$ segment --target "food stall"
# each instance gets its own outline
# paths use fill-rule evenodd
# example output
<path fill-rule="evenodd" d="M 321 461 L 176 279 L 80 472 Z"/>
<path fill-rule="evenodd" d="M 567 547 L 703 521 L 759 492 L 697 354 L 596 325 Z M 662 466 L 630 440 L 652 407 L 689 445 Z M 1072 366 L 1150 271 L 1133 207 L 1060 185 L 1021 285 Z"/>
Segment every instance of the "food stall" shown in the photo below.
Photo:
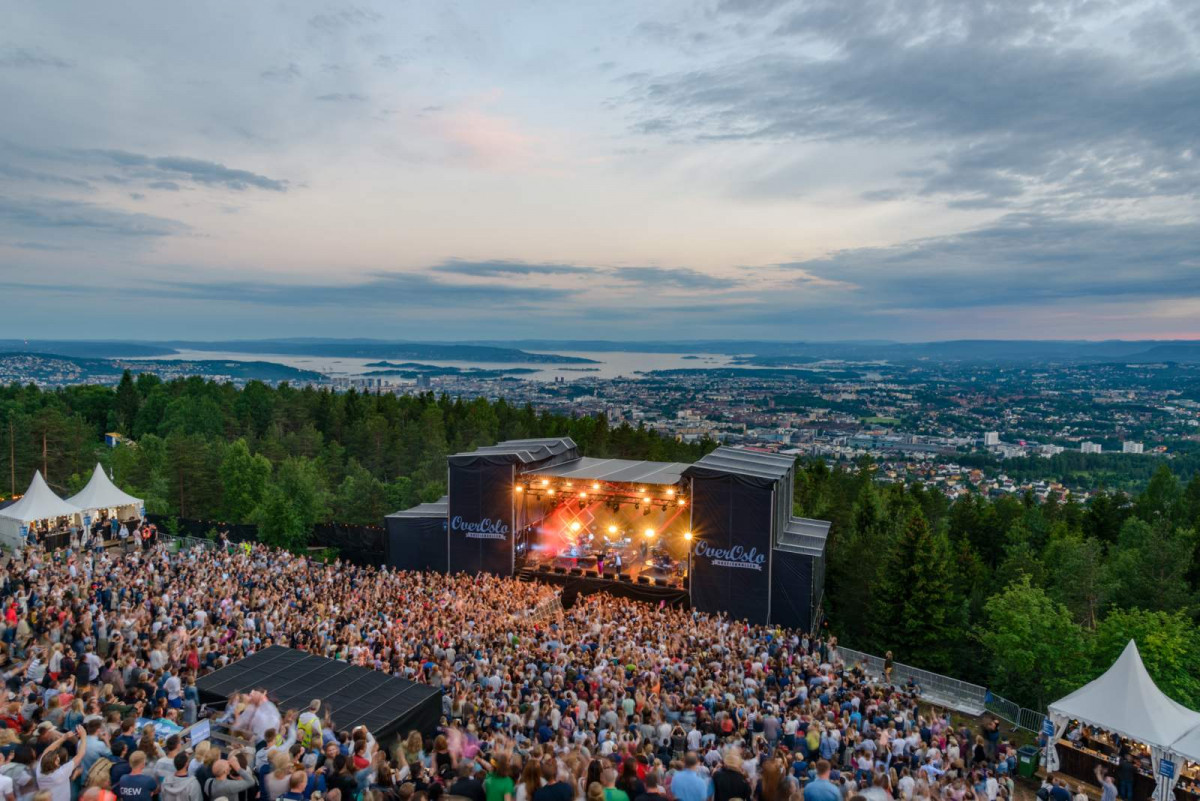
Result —
<path fill-rule="evenodd" d="M 24 495 L 16 502 L 0 511 L 0 544 L 11 550 L 20 550 L 33 539 L 50 547 L 57 547 L 68 542 L 70 527 L 81 525 L 81 509 L 58 497 L 47 485 L 40 471 L 37 471 Z"/>
<path fill-rule="evenodd" d="M 1054 727 L 1047 744 L 1044 762 L 1048 773 L 1059 771 L 1076 779 L 1095 784 L 1097 767 L 1117 777 L 1121 753 L 1126 753 L 1134 766 L 1133 801 L 1156 798 L 1160 801 L 1171 801 L 1174 782 L 1168 771 L 1179 777 L 1169 756 L 1171 747 L 1185 734 L 1200 726 L 1200 714 L 1173 701 L 1158 689 L 1146 670 L 1135 643 L 1131 640 L 1113 666 L 1100 677 L 1065 697 L 1049 705 L 1048 717 Z M 1075 737 L 1064 737 L 1070 728 Z M 1076 735 L 1074 725 L 1081 728 Z"/>
<path fill-rule="evenodd" d="M 1174 743 L 1169 750 L 1169 757 L 1178 776 L 1175 788 L 1175 797 L 1177 801 L 1200 801 L 1200 727 L 1196 727 Z"/>
<path fill-rule="evenodd" d="M 89 529 L 100 523 L 106 523 L 114 519 L 123 522 L 137 521 L 144 517 L 144 502 L 118 488 L 105 473 L 101 465 L 97 463 L 91 478 L 81 491 L 66 500 L 82 511 L 84 525 Z M 116 539 L 106 535 L 105 539 Z"/>

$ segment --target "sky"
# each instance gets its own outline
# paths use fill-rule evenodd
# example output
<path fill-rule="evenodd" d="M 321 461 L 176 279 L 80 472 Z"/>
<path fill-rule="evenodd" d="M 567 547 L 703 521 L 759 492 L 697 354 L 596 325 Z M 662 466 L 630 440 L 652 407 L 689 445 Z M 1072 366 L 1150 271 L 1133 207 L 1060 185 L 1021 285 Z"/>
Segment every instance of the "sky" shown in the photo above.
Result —
<path fill-rule="evenodd" d="M 210 338 L 310 336 L 456 340 L 525 338 L 692 339 L 1197 338 L 1200 326 L 1200 3 L 1190 0 L 752 0 L 554 2 L 550 0 L 193 3 L 0 0 L 0 298 L 0 338 Z"/>

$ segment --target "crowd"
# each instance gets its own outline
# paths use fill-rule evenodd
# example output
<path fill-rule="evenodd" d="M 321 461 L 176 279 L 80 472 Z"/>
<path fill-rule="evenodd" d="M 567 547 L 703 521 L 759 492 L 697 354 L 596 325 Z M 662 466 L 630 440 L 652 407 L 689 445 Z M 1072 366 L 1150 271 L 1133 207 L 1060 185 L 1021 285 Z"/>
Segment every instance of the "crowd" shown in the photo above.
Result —
<path fill-rule="evenodd" d="M 553 587 L 491 576 L 403 573 L 318 561 L 257 545 L 170 553 L 163 544 L 143 550 L 27 551 L 3 568 L 0 662 L 7 688 L 0 710 L 0 801 L 134 801 L 301 800 L 435 801 L 447 795 L 475 801 L 709 801 L 886 801 L 1007 801 L 1012 795 L 1015 752 L 994 721 L 974 732 L 921 705 L 914 690 L 881 684 L 840 661 L 834 641 L 675 608 L 594 595 L 551 617 L 527 614 L 554 600 Z M 207 742 L 189 750 L 177 736 L 156 742 L 152 726 L 140 731 L 137 720 L 164 718 L 187 726 L 201 713 L 195 678 L 275 643 L 432 684 L 444 690 L 441 728 L 434 738 L 413 734 L 392 748 L 379 745 L 367 730 L 340 731 L 335 709 L 277 710 L 261 692 L 235 697 L 225 709 L 229 724 L 256 747 L 227 754 Z"/>

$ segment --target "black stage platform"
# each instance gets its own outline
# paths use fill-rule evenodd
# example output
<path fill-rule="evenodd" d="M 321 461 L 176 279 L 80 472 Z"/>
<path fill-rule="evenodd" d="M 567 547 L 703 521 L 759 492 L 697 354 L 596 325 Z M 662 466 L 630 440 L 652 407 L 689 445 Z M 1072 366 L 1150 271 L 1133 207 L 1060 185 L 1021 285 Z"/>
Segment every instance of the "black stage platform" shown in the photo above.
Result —
<path fill-rule="evenodd" d="M 524 569 L 518 574 L 522 580 L 540 582 L 564 588 L 561 601 L 564 608 L 569 608 L 579 596 L 603 592 L 619 597 L 653 603 L 664 603 L 685 608 L 689 606 L 688 590 L 684 588 L 617 580 L 528 569 Z"/>

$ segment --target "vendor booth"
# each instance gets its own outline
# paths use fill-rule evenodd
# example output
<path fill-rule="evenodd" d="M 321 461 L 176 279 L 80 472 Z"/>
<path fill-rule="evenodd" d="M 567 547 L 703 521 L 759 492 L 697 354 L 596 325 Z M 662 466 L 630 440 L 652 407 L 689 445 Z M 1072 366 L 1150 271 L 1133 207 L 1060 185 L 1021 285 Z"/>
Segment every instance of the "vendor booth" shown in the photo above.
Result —
<path fill-rule="evenodd" d="M 11 550 L 19 550 L 32 540 L 54 548 L 69 541 L 71 527 L 78 529 L 81 523 L 81 510 L 73 504 L 58 497 L 47 485 L 40 471 L 37 471 L 26 492 L 18 501 L 0 511 L 0 544 Z"/>
<path fill-rule="evenodd" d="M 81 510 L 84 526 L 90 529 L 101 524 L 107 525 L 112 521 L 124 522 L 137 521 L 144 517 L 144 502 L 116 487 L 105 473 L 101 465 L 97 463 L 91 478 L 85 487 L 77 494 L 68 498 L 67 502 L 72 504 Z M 115 539 L 116 531 L 106 537 L 106 539 Z"/>
<path fill-rule="evenodd" d="M 1175 797 L 1181 801 L 1200 801 L 1200 726 L 1191 730 L 1171 746 L 1169 758 L 1178 777 L 1175 789 Z"/>
<path fill-rule="evenodd" d="M 1178 765 L 1171 757 L 1173 745 L 1187 733 L 1200 725 L 1200 714 L 1173 701 L 1158 689 L 1146 670 L 1134 642 L 1130 641 L 1116 662 L 1103 675 L 1067 696 L 1049 705 L 1048 720 L 1052 727 L 1046 748 L 1045 765 L 1048 773 L 1058 771 L 1074 778 L 1095 784 L 1097 768 L 1118 780 L 1131 780 L 1133 801 L 1156 798 L 1160 801 L 1170 801 L 1179 775 Z"/>

